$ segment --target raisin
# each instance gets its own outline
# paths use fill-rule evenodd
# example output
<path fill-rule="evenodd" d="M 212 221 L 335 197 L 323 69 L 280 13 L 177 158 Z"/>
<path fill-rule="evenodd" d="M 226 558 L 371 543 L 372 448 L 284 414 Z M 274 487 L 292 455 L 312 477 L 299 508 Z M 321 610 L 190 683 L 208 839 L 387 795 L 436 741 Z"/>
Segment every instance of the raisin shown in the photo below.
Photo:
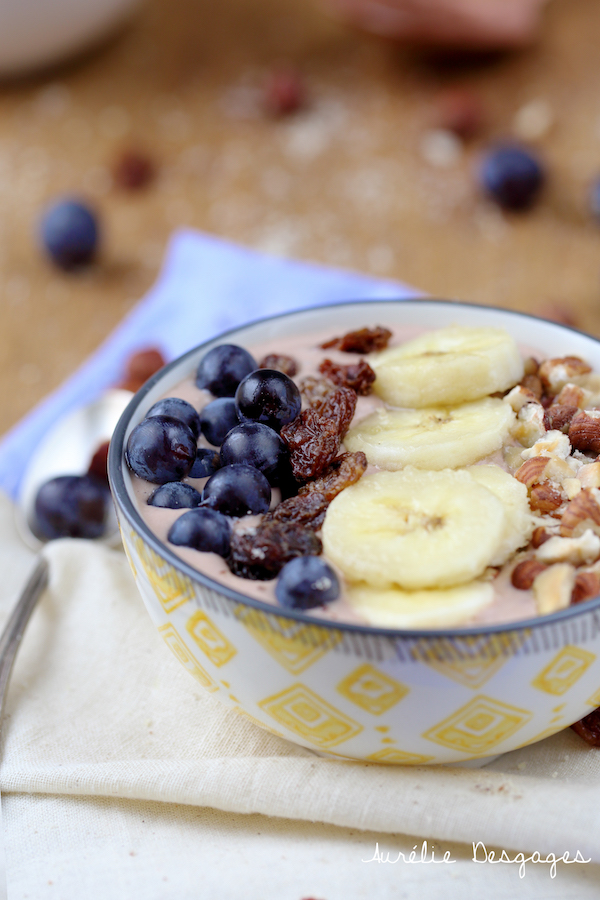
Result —
<path fill-rule="evenodd" d="M 579 411 L 578 407 L 574 406 L 553 404 L 544 411 L 544 425 L 547 430 L 557 430 L 567 434 L 572 420 Z"/>
<path fill-rule="evenodd" d="M 376 377 L 375 373 L 371 367 L 365 360 L 361 360 L 355 364 L 345 365 L 338 364 L 329 359 L 324 359 L 319 366 L 319 372 L 338 386 L 352 388 L 358 395 L 367 395 L 371 392 L 373 383 Z"/>
<path fill-rule="evenodd" d="M 309 409 L 302 411 L 296 418 L 281 429 L 281 436 L 290 451 L 290 460 L 294 477 L 301 482 L 309 481 L 321 475 L 337 455 L 341 441 L 349 426 L 355 411 L 357 396 L 355 392 L 348 388 L 339 388 L 325 400 L 319 410 Z"/>
<path fill-rule="evenodd" d="M 336 348 L 344 352 L 349 352 L 365 354 L 382 350 L 386 348 L 392 335 L 391 331 L 383 327 L 377 326 L 373 328 L 364 328 L 350 332 L 341 337 L 337 337 L 327 341 L 320 345 L 322 349 Z"/>
<path fill-rule="evenodd" d="M 333 382 L 326 378 L 318 378 L 315 376 L 306 376 L 299 381 L 298 385 L 304 402 L 307 406 L 319 409 L 327 398 L 337 390 L 336 386 Z"/>
<path fill-rule="evenodd" d="M 108 477 L 107 462 L 109 446 L 109 442 L 106 441 L 99 445 L 92 458 L 88 469 L 87 474 L 96 478 L 108 486 Z"/>
<path fill-rule="evenodd" d="M 125 377 L 119 386 L 124 389 L 130 390 L 134 392 L 138 390 L 145 382 L 149 378 L 165 365 L 165 360 L 160 350 L 156 348 L 147 348 L 131 355 L 127 363 L 126 373 Z"/>
<path fill-rule="evenodd" d="M 321 541 L 312 531 L 292 522 L 277 521 L 266 517 L 259 525 L 247 530 L 233 530 L 231 538 L 231 549 L 228 561 L 229 568 L 235 575 L 252 580 L 267 580 L 275 578 L 286 562 L 298 556 L 319 555 L 322 551 Z"/>
<path fill-rule="evenodd" d="M 292 357 L 280 354 L 268 354 L 258 363 L 258 368 L 263 369 L 270 369 L 282 372 L 291 378 L 297 374 L 298 370 L 298 364 Z"/>
<path fill-rule="evenodd" d="M 132 191 L 141 190 L 150 184 L 155 176 L 155 167 L 151 159 L 143 153 L 133 150 L 126 150 L 115 162 L 113 168 L 113 178 L 116 185 L 120 188 Z"/>
<path fill-rule="evenodd" d="M 352 453 L 348 452 L 343 454 L 338 457 L 330 464 L 321 477 L 301 487 L 299 491 L 299 497 L 304 497 L 314 492 L 324 495 L 328 502 L 334 499 L 342 490 L 358 481 L 366 470 L 368 464 L 366 456 L 362 451 Z"/>
<path fill-rule="evenodd" d="M 571 726 L 572 729 L 587 743 L 595 747 L 600 747 L 600 708 L 598 708 Z"/>
<path fill-rule="evenodd" d="M 321 492 L 315 490 L 308 493 L 288 498 L 277 505 L 272 512 L 266 514 L 265 518 L 281 522 L 296 524 L 314 530 L 321 529 L 329 502 L 328 498 Z"/>

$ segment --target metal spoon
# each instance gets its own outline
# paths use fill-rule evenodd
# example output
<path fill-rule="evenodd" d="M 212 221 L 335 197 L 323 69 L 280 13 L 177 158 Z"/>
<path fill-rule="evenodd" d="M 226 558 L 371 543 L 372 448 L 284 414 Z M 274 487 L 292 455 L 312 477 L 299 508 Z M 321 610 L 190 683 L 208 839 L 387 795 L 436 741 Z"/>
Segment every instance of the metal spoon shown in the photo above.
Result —
<path fill-rule="evenodd" d="M 29 460 L 19 491 L 15 509 L 16 524 L 20 535 L 31 548 L 39 551 L 44 544 L 32 528 L 35 497 L 40 486 L 49 479 L 62 474 L 84 474 L 88 469 L 92 456 L 100 444 L 110 439 L 120 416 L 133 395 L 127 390 L 113 389 L 106 392 L 98 399 L 60 418 L 46 434 Z M 36 565 L 16 604 L 0 638 L 0 722 L 7 687 L 12 667 L 23 633 L 35 606 L 48 581 L 48 563 L 40 553 Z M 99 540 L 118 547 L 120 540 L 114 508 L 110 505 L 105 533 Z"/>

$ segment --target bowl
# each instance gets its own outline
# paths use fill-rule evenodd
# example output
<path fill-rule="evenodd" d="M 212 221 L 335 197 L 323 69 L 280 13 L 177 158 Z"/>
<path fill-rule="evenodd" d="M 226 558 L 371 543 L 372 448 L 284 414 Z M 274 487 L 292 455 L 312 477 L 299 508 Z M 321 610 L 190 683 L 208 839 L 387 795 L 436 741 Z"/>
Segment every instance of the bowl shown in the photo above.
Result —
<path fill-rule="evenodd" d="M 504 327 L 522 344 L 552 357 L 579 355 L 600 372 L 600 341 L 563 326 L 515 312 L 460 303 L 420 300 L 351 302 L 293 312 L 234 329 L 194 349 L 159 371 L 133 398 L 117 427 L 110 446 L 109 475 L 125 548 L 142 597 L 162 640 L 193 677 L 223 702 L 267 730 L 321 754 L 381 763 L 411 765 L 457 763 L 493 756 L 536 742 L 574 723 L 600 704 L 600 597 L 542 617 L 507 624 L 434 630 L 400 631 L 325 620 L 309 613 L 275 607 L 222 585 L 188 565 L 150 531 L 137 510 L 123 451 L 129 434 L 154 402 L 190 373 L 207 350 L 224 341 L 249 346 L 278 337 L 315 332 L 338 334 L 367 325 L 445 326 L 450 324 Z"/>
<path fill-rule="evenodd" d="M 65 58 L 83 50 L 105 37 L 128 17 L 141 0 L 47 0 L 43 4 L 33 0 L 0 0 L 0 77 L 16 76 L 57 63 Z"/>

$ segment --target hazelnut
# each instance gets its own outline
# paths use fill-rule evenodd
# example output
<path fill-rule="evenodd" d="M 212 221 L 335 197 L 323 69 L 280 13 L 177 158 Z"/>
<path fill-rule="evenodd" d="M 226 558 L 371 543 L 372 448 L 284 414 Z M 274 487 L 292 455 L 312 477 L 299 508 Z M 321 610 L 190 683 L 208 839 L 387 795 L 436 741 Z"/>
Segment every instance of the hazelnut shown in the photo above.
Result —
<path fill-rule="evenodd" d="M 534 456 L 521 465 L 515 473 L 514 477 L 529 489 L 535 484 L 542 481 L 544 477 L 544 472 L 549 462 L 548 457 L 538 456 Z"/>
<path fill-rule="evenodd" d="M 578 406 L 573 406 L 563 405 L 555 403 L 546 409 L 544 415 L 544 423 L 548 431 L 555 430 L 561 431 L 562 433 L 567 434 L 572 420 L 578 412 Z"/>
<path fill-rule="evenodd" d="M 541 379 L 535 374 L 528 374 L 530 375 L 525 375 L 521 383 L 521 386 L 532 393 L 539 403 L 542 397 L 543 389 Z"/>
<path fill-rule="evenodd" d="M 531 545 L 535 550 L 552 537 L 552 535 L 542 526 L 537 526 L 534 530 L 531 537 Z"/>
<path fill-rule="evenodd" d="M 563 499 L 560 492 L 547 482 L 546 483 L 534 485 L 531 489 L 530 498 L 530 508 L 534 511 L 542 513 L 551 514 L 562 505 Z"/>
<path fill-rule="evenodd" d="M 600 462 L 596 461 L 596 462 L 581 466 L 577 476 L 583 488 L 600 488 Z"/>
<path fill-rule="evenodd" d="M 554 400 L 555 404 L 571 407 L 584 408 L 589 392 L 584 390 L 582 387 L 568 382 L 561 390 Z"/>
<path fill-rule="evenodd" d="M 518 563 L 513 570 L 511 577 L 511 583 L 516 589 L 523 590 L 530 590 L 536 577 L 549 567 L 535 558 L 530 558 Z"/>

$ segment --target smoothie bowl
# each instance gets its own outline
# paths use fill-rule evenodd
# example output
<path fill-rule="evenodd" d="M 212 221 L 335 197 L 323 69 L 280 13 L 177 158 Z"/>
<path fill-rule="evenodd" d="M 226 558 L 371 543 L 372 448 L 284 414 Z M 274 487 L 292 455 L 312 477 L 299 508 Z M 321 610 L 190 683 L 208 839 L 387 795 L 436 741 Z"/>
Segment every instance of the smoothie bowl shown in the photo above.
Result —
<path fill-rule="evenodd" d="M 462 762 L 495 755 L 538 741 L 574 723 L 600 704 L 600 422 L 600 342 L 569 328 L 508 311 L 439 300 L 353 302 L 299 311 L 244 326 L 202 345 L 162 369 L 133 398 L 110 441 L 109 474 L 124 544 L 139 590 L 162 639 L 195 679 L 226 704 L 277 735 L 324 754 L 391 764 L 430 764 Z"/>

